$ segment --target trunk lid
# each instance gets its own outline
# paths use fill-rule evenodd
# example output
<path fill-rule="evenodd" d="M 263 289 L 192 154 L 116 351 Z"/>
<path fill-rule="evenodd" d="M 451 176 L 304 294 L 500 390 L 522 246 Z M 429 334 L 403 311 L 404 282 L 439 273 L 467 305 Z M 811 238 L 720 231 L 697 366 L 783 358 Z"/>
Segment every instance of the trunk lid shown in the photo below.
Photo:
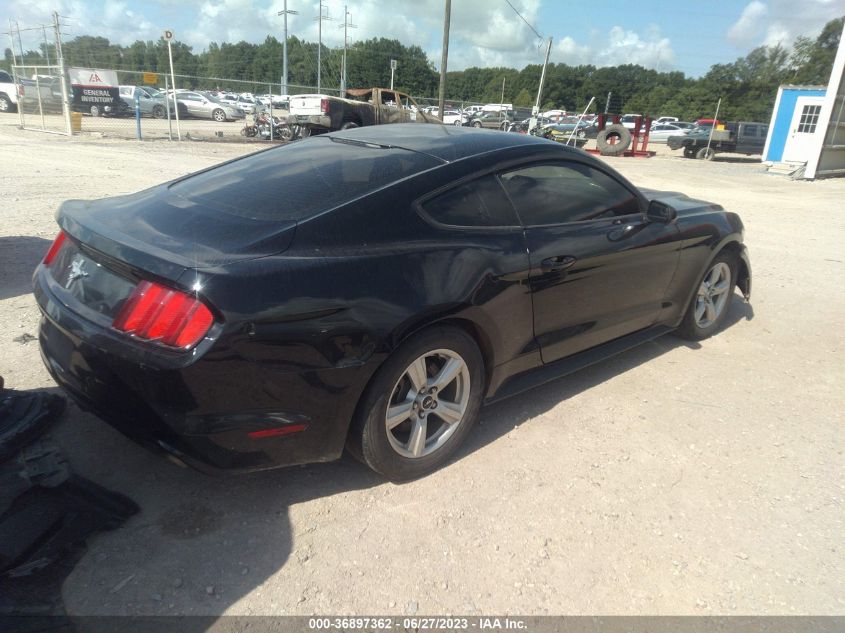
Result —
<path fill-rule="evenodd" d="M 60 206 L 57 219 L 62 230 L 86 246 L 120 262 L 174 281 L 188 268 L 217 268 L 233 262 L 264 257 L 284 251 L 290 245 L 296 224 L 295 220 L 258 220 L 232 214 L 208 204 L 202 204 L 170 191 L 170 185 L 163 185 L 134 194 L 92 201 L 70 200 Z"/>

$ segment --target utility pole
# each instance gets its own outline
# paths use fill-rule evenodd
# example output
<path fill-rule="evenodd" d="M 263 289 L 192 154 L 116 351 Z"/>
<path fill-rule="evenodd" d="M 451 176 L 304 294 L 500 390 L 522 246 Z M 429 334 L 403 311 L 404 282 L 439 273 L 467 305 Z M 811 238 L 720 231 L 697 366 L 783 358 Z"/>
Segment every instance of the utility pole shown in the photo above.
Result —
<path fill-rule="evenodd" d="M 59 15 L 57 11 L 53 11 L 53 21 L 55 36 L 55 42 L 57 61 L 59 67 L 63 106 L 66 129 L 68 136 L 72 135 L 72 131 L 70 111 L 71 107 L 69 96 L 62 48 Z"/>
<path fill-rule="evenodd" d="M 15 26 L 17 33 L 18 43 L 20 52 L 21 62 L 22 65 L 26 65 L 25 59 L 25 55 L 23 47 L 22 48 L 21 32 L 19 24 L 16 20 L 15 22 Z"/>
<path fill-rule="evenodd" d="M 610 101 L 612 93 L 612 91 L 609 91 L 607 95 L 606 103 L 604 111 L 604 113 L 608 113 L 609 111 Z"/>
<path fill-rule="evenodd" d="M 280 89 L 282 95 L 288 95 L 288 58 L 287 51 L 288 29 L 288 15 L 295 15 L 299 12 L 292 10 L 288 10 L 287 5 L 287 0 L 284 0 L 283 9 L 276 14 L 283 16 L 284 29 L 283 52 L 283 69 Z"/>
<path fill-rule="evenodd" d="M 8 31 L 11 46 L 10 49 L 12 53 L 12 74 L 15 85 L 15 89 L 18 90 L 18 88 L 17 59 L 14 47 L 14 38 L 13 33 L 12 20 L 9 18 L 9 33 Z M 19 100 L 17 109 L 21 128 L 23 128 L 25 124 L 24 115 L 24 111 L 22 105 Z M 22 58 L 20 62 L 24 62 Z"/>
<path fill-rule="evenodd" d="M 323 4 L 323 0 L 320 0 L 319 13 L 316 19 L 318 23 L 318 36 L 317 85 L 317 92 L 320 93 L 321 87 L 321 61 L 322 39 L 322 20 L 330 21 L 331 19 L 328 15 L 324 15 L 323 10 L 324 8 L 328 8 Z"/>
<path fill-rule="evenodd" d="M 390 59 L 390 68 L 391 72 L 390 77 L 390 89 L 393 90 L 394 88 L 394 77 L 395 71 L 397 67 L 397 59 Z"/>
<path fill-rule="evenodd" d="M 439 119 L 443 120 L 445 105 L 445 90 L 447 66 L 449 37 L 451 9 L 451 0 L 445 0 L 445 8 L 444 23 L 442 51 L 439 88 L 438 109 Z"/>
<path fill-rule="evenodd" d="M 173 91 L 173 98 L 177 132 L 177 139 L 181 142 L 181 136 L 179 112 L 173 60 L 172 54 L 171 41 L 174 35 L 170 29 L 164 31 L 163 36 L 167 43 L 171 78 L 171 84 Z"/>
<path fill-rule="evenodd" d="M 44 44 L 44 53 L 46 57 L 47 66 L 50 66 L 50 59 L 48 47 L 48 42 L 46 32 L 46 25 L 42 25 L 42 32 Z"/>
<path fill-rule="evenodd" d="M 357 28 L 357 25 L 350 23 L 349 20 L 350 13 L 348 11 L 348 6 L 344 5 L 344 22 L 341 26 L 344 30 L 344 43 L 341 74 L 341 97 L 345 98 L 347 85 L 347 68 L 348 28 Z"/>
<path fill-rule="evenodd" d="M 506 78 L 504 77 L 503 76 L 502 89 L 501 94 L 500 109 L 503 110 L 505 86 L 505 82 Z"/>
<path fill-rule="evenodd" d="M 540 106 L 545 79 L 546 71 L 552 45 L 552 37 L 549 37 L 549 41 L 541 74 L 536 101 L 533 109 L 531 122 L 529 125 L 529 133 L 536 125 L 537 117 L 539 113 Z"/>

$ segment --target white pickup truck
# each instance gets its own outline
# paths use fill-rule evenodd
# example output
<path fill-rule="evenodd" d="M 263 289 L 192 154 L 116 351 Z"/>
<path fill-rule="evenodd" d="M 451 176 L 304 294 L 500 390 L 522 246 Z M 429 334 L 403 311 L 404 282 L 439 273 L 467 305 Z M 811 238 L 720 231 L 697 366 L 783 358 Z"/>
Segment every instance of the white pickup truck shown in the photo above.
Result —
<path fill-rule="evenodd" d="M 12 77 L 7 71 L 0 70 L 0 112 L 12 112 L 16 111 L 18 101 L 16 87 Z"/>
<path fill-rule="evenodd" d="M 411 97 L 398 91 L 381 88 L 347 90 L 348 99 L 321 94 L 295 95 L 290 96 L 290 115 L 287 122 L 301 126 L 301 136 L 362 126 L 411 122 L 443 124 L 437 117 L 423 113 Z"/>

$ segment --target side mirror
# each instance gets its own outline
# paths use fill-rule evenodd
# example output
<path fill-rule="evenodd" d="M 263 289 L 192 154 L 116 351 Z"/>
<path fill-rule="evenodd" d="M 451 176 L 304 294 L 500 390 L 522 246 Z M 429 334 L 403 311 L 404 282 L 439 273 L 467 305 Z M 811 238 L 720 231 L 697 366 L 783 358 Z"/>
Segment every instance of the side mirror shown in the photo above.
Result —
<path fill-rule="evenodd" d="M 658 200 L 651 200 L 646 213 L 646 217 L 649 221 L 663 223 L 667 224 L 673 222 L 677 217 L 677 210 L 673 207 L 665 203 Z"/>

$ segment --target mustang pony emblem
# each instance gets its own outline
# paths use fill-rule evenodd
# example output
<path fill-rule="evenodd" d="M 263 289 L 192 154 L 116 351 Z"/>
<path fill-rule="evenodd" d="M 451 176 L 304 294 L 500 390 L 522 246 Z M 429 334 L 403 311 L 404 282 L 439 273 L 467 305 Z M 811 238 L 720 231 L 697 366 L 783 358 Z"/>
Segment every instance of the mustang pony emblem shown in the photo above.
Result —
<path fill-rule="evenodd" d="M 88 276 L 88 272 L 84 271 L 84 260 L 74 259 L 71 263 L 69 268 L 70 268 L 65 286 L 65 288 L 69 288 L 74 281 L 82 277 Z"/>

